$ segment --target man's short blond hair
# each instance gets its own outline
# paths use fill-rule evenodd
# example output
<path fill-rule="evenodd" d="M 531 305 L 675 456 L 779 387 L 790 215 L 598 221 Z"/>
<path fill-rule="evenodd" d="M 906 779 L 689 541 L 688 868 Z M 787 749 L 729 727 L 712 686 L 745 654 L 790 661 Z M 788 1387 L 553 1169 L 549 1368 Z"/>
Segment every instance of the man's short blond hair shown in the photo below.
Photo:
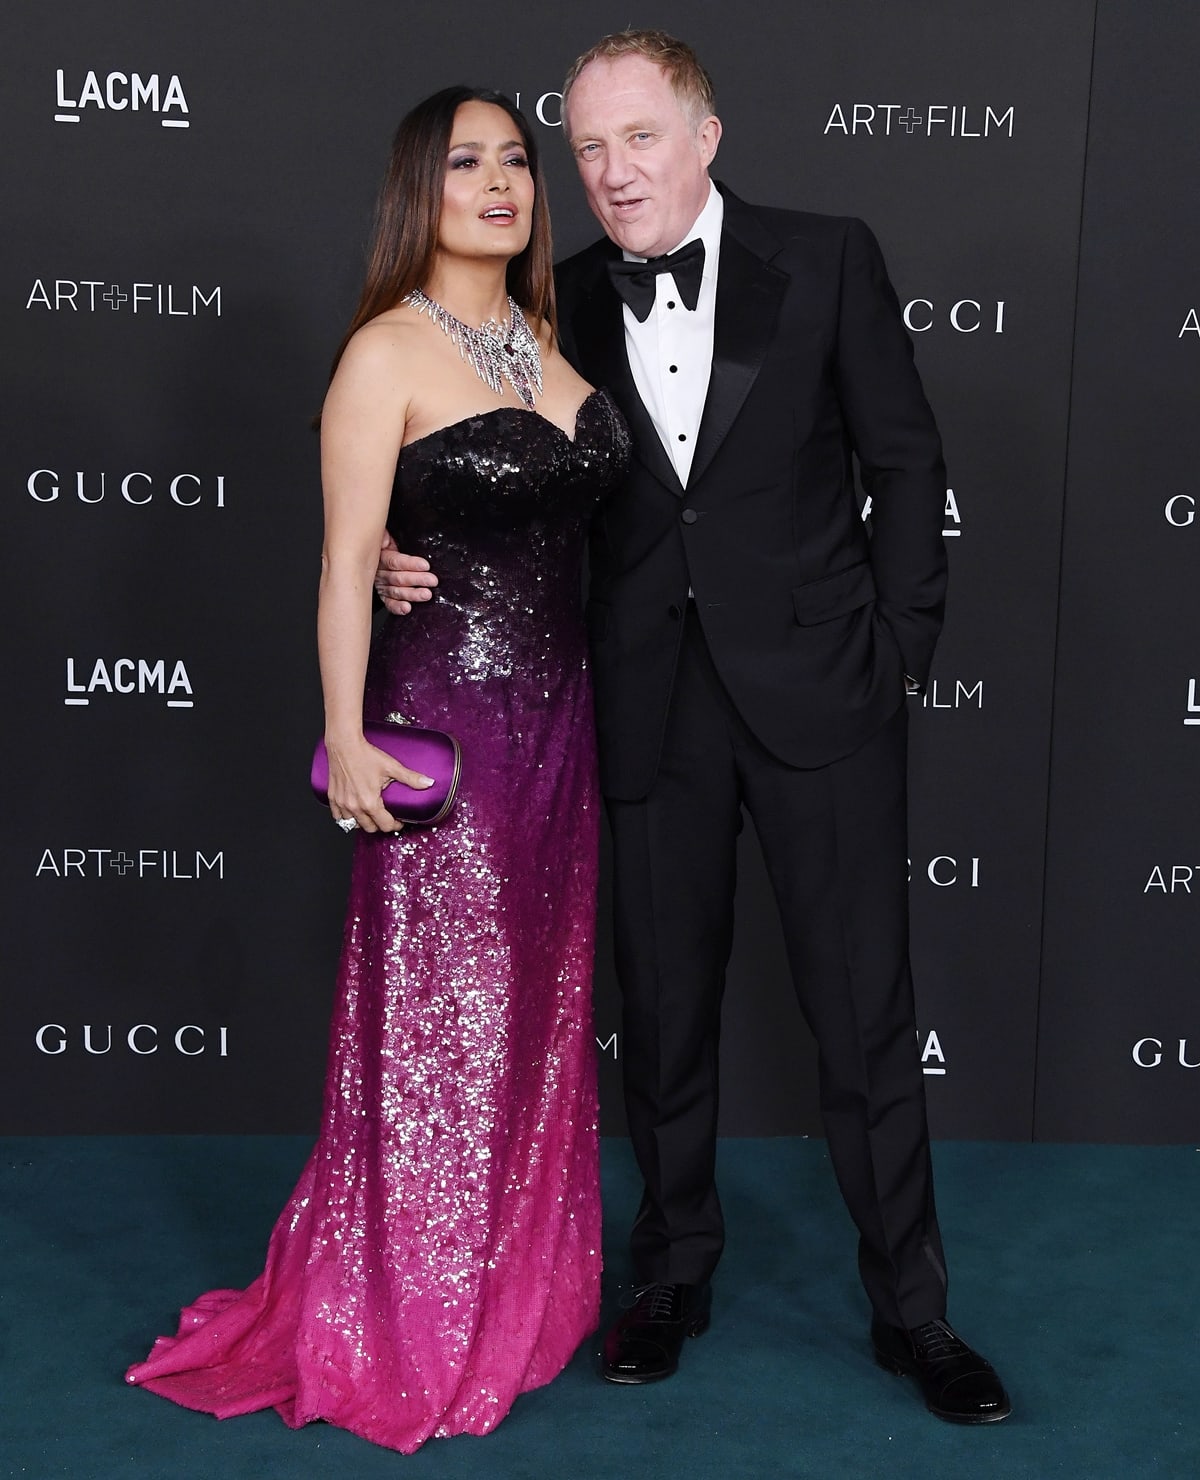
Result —
<path fill-rule="evenodd" d="M 592 62 L 602 60 L 612 61 L 628 55 L 642 56 L 660 68 L 666 75 L 682 112 L 694 129 L 715 112 L 714 92 L 711 78 L 690 46 L 661 30 L 629 30 L 607 35 L 576 59 L 569 70 L 563 85 L 563 112 L 567 111 L 571 88 L 583 70 Z"/>

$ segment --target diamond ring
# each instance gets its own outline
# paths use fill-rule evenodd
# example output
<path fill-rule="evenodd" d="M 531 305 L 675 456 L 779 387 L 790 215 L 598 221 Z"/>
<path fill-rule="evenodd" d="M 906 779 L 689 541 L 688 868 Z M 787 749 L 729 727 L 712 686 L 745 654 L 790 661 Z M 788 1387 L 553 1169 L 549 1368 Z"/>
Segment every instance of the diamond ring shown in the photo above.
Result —
<path fill-rule="evenodd" d="M 337 825 L 343 832 L 347 834 L 355 829 L 358 825 L 357 820 L 353 817 L 347 817 L 345 818 L 335 819 Z"/>

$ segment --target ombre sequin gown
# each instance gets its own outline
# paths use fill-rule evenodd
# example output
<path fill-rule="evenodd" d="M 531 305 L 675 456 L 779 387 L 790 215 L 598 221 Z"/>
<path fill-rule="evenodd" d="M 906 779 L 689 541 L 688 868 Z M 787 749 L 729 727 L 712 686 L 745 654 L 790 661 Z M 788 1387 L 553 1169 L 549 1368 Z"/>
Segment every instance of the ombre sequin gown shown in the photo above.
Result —
<path fill-rule="evenodd" d="M 407 1453 L 432 1436 L 489 1432 L 521 1393 L 551 1381 L 598 1322 L 600 1243 L 594 1043 L 590 1002 L 598 819 L 592 703 L 580 606 L 580 560 L 588 514 L 628 459 L 628 434 L 606 393 L 593 391 L 580 408 L 573 441 L 539 414 L 502 407 L 442 429 L 402 449 L 389 524 L 402 548 L 421 549 L 440 578 L 435 599 L 407 618 L 387 619 L 372 648 L 365 709 L 370 718 L 395 713 L 457 734 L 465 757 L 460 804 L 447 823 L 390 837 L 357 835 L 320 1139 L 271 1236 L 264 1273 L 244 1291 L 214 1290 L 183 1311 L 178 1335 L 161 1339 L 126 1379 L 191 1408 L 225 1417 L 274 1406 L 291 1427 L 320 1418 Z"/>

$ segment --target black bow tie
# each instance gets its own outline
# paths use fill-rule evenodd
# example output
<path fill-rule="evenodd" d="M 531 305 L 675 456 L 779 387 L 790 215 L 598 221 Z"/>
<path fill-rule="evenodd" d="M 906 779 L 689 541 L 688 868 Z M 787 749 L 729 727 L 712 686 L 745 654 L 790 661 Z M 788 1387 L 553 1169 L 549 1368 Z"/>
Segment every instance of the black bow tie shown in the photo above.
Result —
<path fill-rule="evenodd" d="M 613 260 L 608 263 L 608 269 L 614 288 L 640 322 L 646 322 L 655 299 L 655 279 L 663 272 L 673 275 L 680 296 L 688 310 L 694 311 L 698 304 L 705 254 L 703 240 L 693 239 L 673 253 L 653 257 L 643 262 Z"/>

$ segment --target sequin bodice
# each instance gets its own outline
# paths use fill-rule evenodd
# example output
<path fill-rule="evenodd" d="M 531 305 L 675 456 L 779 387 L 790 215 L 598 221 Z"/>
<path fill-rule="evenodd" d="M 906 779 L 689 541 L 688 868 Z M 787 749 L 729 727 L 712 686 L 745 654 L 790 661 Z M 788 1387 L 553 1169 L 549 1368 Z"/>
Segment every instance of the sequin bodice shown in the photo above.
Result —
<path fill-rule="evenodd" d="M 502 542 L 526 527 L 567 524 L 589 514 L 597 496 L 625 470 L 630 446 L 626 428 L 606 390 L 591 391 L 577 410 L 573 437 L 539 413 L 505 405 L 453 423 L 404 446 L 399 456 L 391 517 L 453 549 L 465 545 L 473 550 L 491 534 Z"/>
<path fill-rule="evenodd" d="M 518 666 L 530 680 L 564 663 L 564 645 L 581 655 L 580 570 L 586 524 L 599 497 L 624 473 L 630 445 L 625 425 L 605 391 L 593 391 L 579 407 L 573 439 L 538 413 L 507 405 L 454 423 L 405 446 L 400 454 L 388 525 L 401 549 L 421 553 L 439 578 L 435 597 L 413 615 L 393 620 L 386 641 L 388 665 L 422 662 L 436 649 L 439 663 L 449 661 L 455 683 L 511 676 Z"/>

